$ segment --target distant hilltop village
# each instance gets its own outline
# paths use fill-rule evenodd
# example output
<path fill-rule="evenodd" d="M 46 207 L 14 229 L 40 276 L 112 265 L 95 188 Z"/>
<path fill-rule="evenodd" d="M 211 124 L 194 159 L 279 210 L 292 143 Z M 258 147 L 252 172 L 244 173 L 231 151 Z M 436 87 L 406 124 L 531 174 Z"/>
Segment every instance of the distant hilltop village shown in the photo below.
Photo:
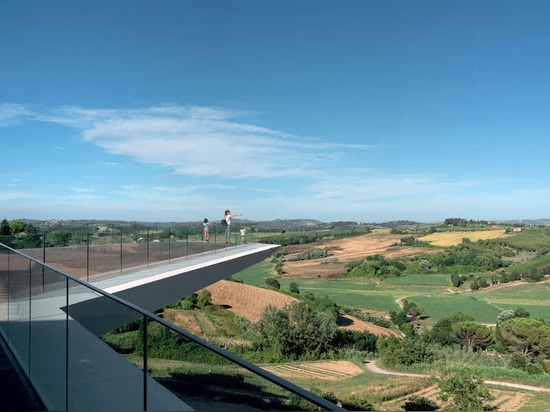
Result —
<path fill-rule="evenodd" d="M 60 219 L 50 219 L 52 220 L 47 220 L 43 222 L 43 225 L 46 226 L 52 226 L 50 227 L 62 225 L 64 224 L 64 221 Z"/>

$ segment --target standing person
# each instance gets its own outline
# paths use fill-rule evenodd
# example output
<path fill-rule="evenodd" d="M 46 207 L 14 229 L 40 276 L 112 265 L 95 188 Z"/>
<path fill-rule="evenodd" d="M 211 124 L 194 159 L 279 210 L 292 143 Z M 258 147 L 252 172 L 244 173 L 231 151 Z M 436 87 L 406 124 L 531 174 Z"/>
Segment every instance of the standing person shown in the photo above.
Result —
<path fill-rule="evenodd" d="M 209 242 L 209 220 L 206 218 L 204 218 L 203 223 L 203 240 Z"/>
<path fill-rule="evenodd" d="M 247 231 L 245 227 L 241 227 L 240 232 L 241 240 L 241 244 L 245 244 L 246 240 L 246 231 Z"/>
<path fill-rule="evenodd" d="M 225 223 L 226 221 L 225 230 L 225 241 L 226 245 L 231 243 L 231 237 L 230 239 L 231 233 L 231 218 L 236 216 L 240 216 L 243 214 L 231 214 L 230 210 L 225 210 L 224 217 Z"/>

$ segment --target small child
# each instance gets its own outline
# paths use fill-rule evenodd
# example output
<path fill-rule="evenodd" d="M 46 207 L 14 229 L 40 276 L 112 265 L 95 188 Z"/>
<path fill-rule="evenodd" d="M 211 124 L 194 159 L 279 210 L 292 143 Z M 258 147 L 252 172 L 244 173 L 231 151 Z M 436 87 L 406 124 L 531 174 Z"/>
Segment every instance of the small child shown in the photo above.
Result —
<path fill-rule="evenodd" d="M 241 243 L 241 244 L 245 244 L 246 233 L 246 229 L 247 228 L 243 227 L 240 229 Z"/>
<path fill-rule="evenodd" d="M 206 218 L 204 218 L 203 223 L 203 240 L 209 242 L 209 220 Z"/>

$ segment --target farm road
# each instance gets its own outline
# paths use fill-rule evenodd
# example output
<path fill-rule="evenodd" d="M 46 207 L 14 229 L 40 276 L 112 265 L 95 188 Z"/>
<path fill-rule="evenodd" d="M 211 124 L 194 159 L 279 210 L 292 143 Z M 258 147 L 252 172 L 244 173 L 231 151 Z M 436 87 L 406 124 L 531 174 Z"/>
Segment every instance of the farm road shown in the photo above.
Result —
<path fill-rule="evenodd" d="M 375 373 L 388 375 L 392 375 L 414 377 L 418 377 L 423 378 L 430 377 L 430 375 L 388 371 L 377 366 L 375 361 L 365 361 L 365 364 L 370 371 Z M 546 388 L 534 386 L 519 384 L 515 383 L 486 380 L 485 383 L 491 385 L 503 386 L 513 388 L 520 389 L 537 392 L 546 392 L 550 393 L 550 388 Z"/>

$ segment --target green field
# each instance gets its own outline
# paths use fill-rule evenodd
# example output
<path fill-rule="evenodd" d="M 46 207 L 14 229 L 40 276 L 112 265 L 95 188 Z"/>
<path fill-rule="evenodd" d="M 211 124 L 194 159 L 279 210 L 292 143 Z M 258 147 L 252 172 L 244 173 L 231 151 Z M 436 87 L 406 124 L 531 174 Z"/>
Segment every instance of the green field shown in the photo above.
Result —
<path fill-rule="evenodd" d="M 288 277 L 277 277 L 283 292 L 289 290 L 290 283 L 297 283 L 301 294 L 311 293 L 319 297 L 327 296 L 340 306 L 386 312 L 399 310 L 397 299 L 407 299 L 426 309 L 425 325 L 429 326 L 440 319 L 458 311 L 469 313 L 479 322 L 493 324 L 500 312 L 506 309 L 523 308 L 530 312 L 532 317 L 550 320 L 550 284 L 544 283 L 537 284 L 523 283 L 518 285 L 495 288 L 490 287 L 476 291 L 470 291 L 468 281 L 455 293 L 448 274 L 417 274 L 395 278 L 390 278 L 378 281 L 373 278 L 332 280 L 294 278 Z M 234 279 L 250 285 L 265 287 L 265 278 L 273 276 L 271 263 L 265 261 L 233 276 Z"/>

